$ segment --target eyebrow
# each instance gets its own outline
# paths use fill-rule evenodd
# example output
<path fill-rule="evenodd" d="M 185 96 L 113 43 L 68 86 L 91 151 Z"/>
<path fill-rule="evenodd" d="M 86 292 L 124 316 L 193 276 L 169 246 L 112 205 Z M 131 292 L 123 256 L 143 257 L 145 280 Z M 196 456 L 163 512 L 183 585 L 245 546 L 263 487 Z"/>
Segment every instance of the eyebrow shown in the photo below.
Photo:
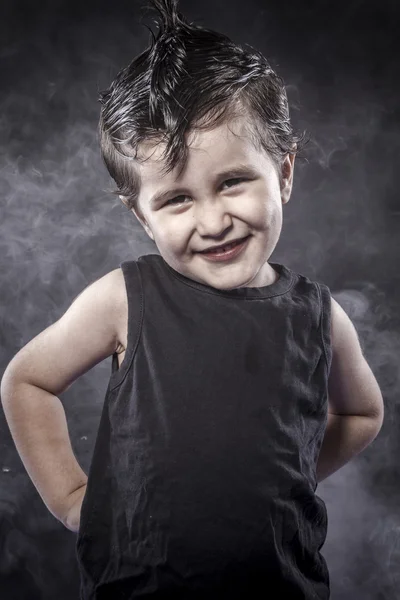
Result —
<path fill-rule="evenodd" d="M 220 181 L 231 178 L 235 178 L 247 176 L 250 177 L 257 177 L 259 174 L 254 168 L 249 165 L 243 164 L 239 164 L 219 173 L 215 177 L 215 181 Z M 163 191 L 157 192 L 150 198 L 150 205 L 155 205 L 169 198 L 176 194 L 179 195 L 185 193 L 185 189 L 184 186 L 173 188 Z"/>

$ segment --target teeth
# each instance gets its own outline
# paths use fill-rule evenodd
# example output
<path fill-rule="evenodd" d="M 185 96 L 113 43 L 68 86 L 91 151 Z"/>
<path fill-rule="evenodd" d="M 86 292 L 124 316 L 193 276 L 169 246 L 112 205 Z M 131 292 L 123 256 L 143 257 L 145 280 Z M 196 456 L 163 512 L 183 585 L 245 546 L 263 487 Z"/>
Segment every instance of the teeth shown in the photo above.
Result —
<path fill-rule="evenodd" d="M 232 243 L 228 245 L 223 247 L 217 248 L 213 250 L 208 251 L 208 252 L 212 252 L 219 253 L 224 252 L 232 248 L 237 245 L 241 240 Z"/>

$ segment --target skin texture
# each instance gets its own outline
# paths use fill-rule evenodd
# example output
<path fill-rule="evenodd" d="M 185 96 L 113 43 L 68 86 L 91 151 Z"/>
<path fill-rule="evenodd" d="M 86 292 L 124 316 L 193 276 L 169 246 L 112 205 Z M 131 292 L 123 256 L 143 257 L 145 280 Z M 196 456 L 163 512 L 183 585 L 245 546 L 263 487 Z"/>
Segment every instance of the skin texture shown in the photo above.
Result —
<path fill-rule="evenodd" d="M 160 161 L 164 145 L 141 144 L 140 159 L 145 158 L 146 162 L 138 163 L 142 184 L 136 207 L 132 211 L 169 265 L 181 274 L 198 282 L 223 290 L 245 287 L 260 287 L 270 285 L 276 281 L 278 274 L 267 262 L 278 242 L 282 227 L 282 206 L 289 201 L 292 188 L 295 154 L 287 154 L 279 168 L 268 154 L 255 148 L 246 134 L 244 117 L 239 117 L 208 131 L 193 131 L 188 134 L 189 154 L 187 164 L 180 178 L 176 179 L 178 168 L 163 176 L 161 171 L 166 162 Z M 236 259 L 230 262 L 212 263 L 195 252 L 211 246 L 226 243 L 250 234 L 251 238 L 244 252 Z M 256 171 L 256 175 L 245 181 L 217 177 L 221 172 L 239 164 L 246 164 Z M 154 194 L 170 190 L 171 194 L 160 203 L 154 204 L 150 201 Z"/>

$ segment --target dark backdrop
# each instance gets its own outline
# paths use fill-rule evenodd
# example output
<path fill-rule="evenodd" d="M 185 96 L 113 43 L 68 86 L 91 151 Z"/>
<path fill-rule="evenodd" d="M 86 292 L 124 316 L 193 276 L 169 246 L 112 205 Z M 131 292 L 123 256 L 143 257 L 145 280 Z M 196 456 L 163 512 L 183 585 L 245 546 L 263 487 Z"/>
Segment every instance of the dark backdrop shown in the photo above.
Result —
<path fill-rule="evenodd" d="M 385 423 L 378 437 L 363 453 L 318 486 L 318 493 L 327 503 L 329 518 L 328 536 L 323 551 L 331 573 L 332 600 L 393 600 L 400 597 L 399 370 L 399 233 L 400 211 L 396 178 L 399 161 L 399 47 L 396 43 L 399 12 L 396 0 L 299 1 L 233 0 L 181 1 L 180 8 L 189 19 L 225 33 L 239 43 L 248 43 L 262 50 L 286 82 L 294 125 L 312 134 L 305 161 L 296 161 L 292 199 L 284 208 L 283 234 L 271 259 L 326 284 L 356 325 L 365 354 L 381 387 L 386 406 Z M 150 25 L 152 20 L 137 1 L 39 1 L 3 0 L 0 11 L 1 131 L 0 199 L 1 371 L 22 346 L 61 316 L 83 288 L 124 261 L 158 250 L 124 206 L 106 190 L 112 186 L 101 160 L 95 131 L 99 114 L 98 91 L 106 88 L 119 70 L 148 44 L 149 33 L 140 20 Z M 1 411 L 0 538 L 0 586 L 2 600 L 72 600 L 78 597 L 78 575 L 75 556 L 75 535 L 63 527 L 46 508 L 23 467 Z M 79 379 L 61 398 L 66 412 L 73 448 L 84 471 L 88 471 L 111 365 L 110 358 Z"/>

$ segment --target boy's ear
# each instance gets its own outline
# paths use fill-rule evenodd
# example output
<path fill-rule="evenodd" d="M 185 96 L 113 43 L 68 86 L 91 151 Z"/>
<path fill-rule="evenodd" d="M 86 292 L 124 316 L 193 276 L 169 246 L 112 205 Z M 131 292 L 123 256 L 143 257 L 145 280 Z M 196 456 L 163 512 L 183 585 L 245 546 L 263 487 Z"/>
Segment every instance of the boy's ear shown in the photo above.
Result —
<path fill-rule="evenodd" d="M 119 197 L 125 206 L 131 210 L 134 214 L 137 219 L 151 239 L 154 241 L 154 238 L 150 228 L 149 227 L 145 219 L 139 206 L 134 207 L 130 207 L 126 197 L 119 195 Z"/>
<path fill-rule="evenodd" d="M 281 196 L 283 204 L 285 204 L 289 201 L 292 189 L 295 157 L 295 153 L 291 153 L 286 155 L 281 167 L 281 180 L 280 184 L 281 190 Z"/>

